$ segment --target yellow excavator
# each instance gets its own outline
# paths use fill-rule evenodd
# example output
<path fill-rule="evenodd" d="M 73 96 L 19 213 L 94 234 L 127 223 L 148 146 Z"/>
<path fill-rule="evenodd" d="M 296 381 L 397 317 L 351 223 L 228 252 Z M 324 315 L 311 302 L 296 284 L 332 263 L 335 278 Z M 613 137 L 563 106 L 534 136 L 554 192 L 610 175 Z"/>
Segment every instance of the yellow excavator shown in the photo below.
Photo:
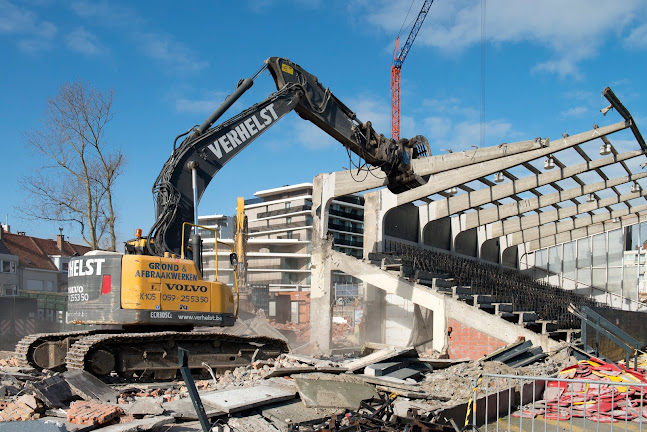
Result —
<path fill-rule="evenodd" d="M 235 91 L 200 125 L 176 137 L 170 157 L 163 167 L 153 188 L 156 206 L 156 220 L 147 237 L 138 232 L 136 238 L 126 243 L 125 254 L 96 250 L 70 260 L 68 275 L 68 322 L 95 325 L 96 330 L 30 335 L 19 342 L 16 351 L 22 363 L 41 369 L 85 369 L 98 376 L 116 373 L 126 376 L 150 376 L 155 379 L 173 379 L 178 371 L 178 346 L 191 351 L 190 367 L 198 369 L 205 365 L 217 369 L 226 369 L 249 363 L 256 359 L 274 357 L 289 349 L 282 340 L 265 337 L 245 337 L 222 334 L 217 328 L 235 325 L 236 313 L 233 291 L 225 283 L 205 281 L 202 276 L 202 244 L 197 225 L 197 206 L 210 181 L 224 165 L 290 111 L 315 124 L 369 164 L 382 170 L 388 180 L 388 188 L 395 194 L 426 183 L 411 169 L 411 160 L 430 155 L 429 143 L 422 136 L 394 141 L 376 133 L 369 122 L 363 122 L 312 75 L 293 62 L 283 58 L 270 57 L 253 77 L 239 81 Z M 276 83 L 277 90 L 262 101 L 218 125 L 213 125 L 252 84 L 267 69 Z M 241 230 L 246 220 L 239 214 L 236 224 Z M 231 256 L 232 265 L 238 270 L 237 255 L 234 251 Z M 178 146 L 177 140 L 186 136 Z"/>

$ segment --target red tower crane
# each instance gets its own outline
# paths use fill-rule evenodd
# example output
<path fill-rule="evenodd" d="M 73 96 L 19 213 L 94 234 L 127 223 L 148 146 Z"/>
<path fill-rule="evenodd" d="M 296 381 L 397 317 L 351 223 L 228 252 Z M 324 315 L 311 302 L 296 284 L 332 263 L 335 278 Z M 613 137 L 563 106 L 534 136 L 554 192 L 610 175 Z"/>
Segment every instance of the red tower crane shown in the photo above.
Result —
<path fill-rule="evenodd" d="M 400 87 L 401 67 L 423 23 L 434 0 L 425 0 L 425 1 L 406 41 L 401 50 L 399 46 L 399 35 L 396 39 L 393 61 L 391 67 L 391 84 L 392 106 L 392 138 L 396 140 L 400 140 Z"/>

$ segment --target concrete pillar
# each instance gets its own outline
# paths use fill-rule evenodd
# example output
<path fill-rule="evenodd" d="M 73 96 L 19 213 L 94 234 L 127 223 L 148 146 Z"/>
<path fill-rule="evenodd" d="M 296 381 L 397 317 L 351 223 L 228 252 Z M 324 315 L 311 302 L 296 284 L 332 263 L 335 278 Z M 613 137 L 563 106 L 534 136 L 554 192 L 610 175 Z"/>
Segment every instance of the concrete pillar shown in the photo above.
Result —
<path fill-rule="evenodd" d="M 322 233 L 322 227 L 326 228 L 328 216 L 327 203 L 322 200 L 325 179 L 322 175 L 315 177 L 313 184 L 313 206 L 312 210 L 313 226 L 311 257 L 311 280 L 310 303 L 310 341 L 318 344 L 320 351 L 326 354 L 331 349 L 332 321 L 332 304 L 333 300 L 332 283 L 332 271 L 330 263 L 327 257 L 329 252 L 332 248 L 332 239 L 328 238 L 325 232 Z"/>
<path fill-rule="evenodd" d="M 460 230 L 460 218 L 462 215 L 458 217 L 450 217 L 451 237 L 450 250 L 451 252 L 455 252 L 456 248 L 456 239 L 458 235 L 461 231 Z"/>
<path fill-rule="evenodd" d="M 364 303 L 363 332 L 362 337 L 364 341 L 383 343 L 384 339 L 384 325 L 386 309 L 386 293 L 372 285 L 364 281 L 365 286 Z M 364 195 L 364 231 L 363 244 L 364 246 L 363 255 L 366 260 L 370 252 L 381 252 L 385 249 L 382 240 L 382 217 L 380 217 L 380 196 L 379 191 L 368 193 Z"/>
<path fill-rule="evenodd" d="M 383 252 L 383 247 L 382 243 L 379 239 L 381 238 L 381 219 L 378 213 L 380 212 L 379 203 L 380 201 L 379 192 L 372 192 L 364 194 L 364 224 L 363 247 L 363 254 L 364 258 L 367 258 L 369 253 L 374 252 Z"/>
<path fill-rule="evenodd" d="M 367 258 L 369 252 L 381 252 L 384 250 L 382 240 L 384 237 L 384 217 L 387 211 L 396 206 L 397 196 L 385 189 L 365 194 L 364 213 L 364 257 Z"/>

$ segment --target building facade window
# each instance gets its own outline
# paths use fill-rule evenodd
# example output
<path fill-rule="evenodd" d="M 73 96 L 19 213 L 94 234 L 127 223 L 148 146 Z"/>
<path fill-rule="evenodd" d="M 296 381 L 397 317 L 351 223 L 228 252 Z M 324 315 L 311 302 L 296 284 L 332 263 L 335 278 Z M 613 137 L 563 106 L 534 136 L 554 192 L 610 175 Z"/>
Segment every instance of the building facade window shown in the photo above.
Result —
<path fill-rule="evenodd" d="M 16 273 L 16 264 L 18 264 L 14 261 L 10 261 L 2 260 L 4 261 L 0 261 L 0 271 L 3 273 Z"/>
<path fill-rule="evenodd" d="M 3 285 L 1 286 L 0 295 L 3 296 L 17 296 L 18 294 L 18 286 L 16 285 Z"/>

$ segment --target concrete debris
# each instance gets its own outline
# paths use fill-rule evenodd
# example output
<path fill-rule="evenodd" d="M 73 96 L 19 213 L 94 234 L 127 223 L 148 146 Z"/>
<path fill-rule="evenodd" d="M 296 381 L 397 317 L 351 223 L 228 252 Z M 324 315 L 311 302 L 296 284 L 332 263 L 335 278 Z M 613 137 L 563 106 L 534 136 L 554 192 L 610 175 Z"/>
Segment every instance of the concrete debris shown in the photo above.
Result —
<path fill-rule="evenodd" d="M 74 370 L 66 371 L 62 376 L 69 386 L 73 394 L 80 397 L 85 400 L 90 400 L 94 399 L 108 403 L 117 403 L 118 393 L 93 375 L 85 371 L 76 369 Z"/>
<path fill-rule="evenodd" d="M 297 393 L 291 391 L 287 391 L 283 389 L 265 385 L 258 385 L 253 387 L 249 387 L 205 393 L 200 395 L 203 404 L 209 405 L 228 413 L 232 413 L 241 411 L 276 402 L 294 399 Z"/>
<path fill-rule="evenodd" d="M 360 401 L 378 396 L 375 387 L 361 381 L 350 375 L 338 376 L 333 376 L 326 374 L 310 374 L 306 375 L 300 375 L 294 378 L 298 388 L 301 399 L 306 407 L 327 408 L 339 408 L 354 409 L 360 405 Z"/>
<path fill-rule="evenodd" d="M 383 348 L 368 355 L 348 362 L 344 365 L 348 372 L 355 372 L 373 364 L 397 357 L 408 353 L 415 352 L 415 348 L 411 347 L 406 347 L 400 348 L 390 347 L 388 348 Z"/>
<path fill-rule="evenodd" d="M 39 381 L 36 381 L 27 383 L 26 388 L 34 392 L 40 400 L 41 400 L 49 407 L 59 408 L 67 406 L 74 397 L 67 381 L 60 375 L 55 375 Z"/>
<path fill-rule="evenodd" d="M 166 425 L 174 423 L 174 418 L 169 416 L 159 416 L 155 417 L 133 420 L 125 423 L 121 423 L 104 427 L 100 429 L 100 432 L 132 432 L 153 430 L 159 428 L 163 431 L 168 430 Z"/>
<path fill-rule="evenodd" d="M 132 416 L 136 418 L 140 418 L 149 415 L 160 415 L 164 413 L 164 409 L 162 407 L 163 398 L 160 397 L 156 398 L 146 397 L 142 397 L 137 399 L 134 403 L 130 404 L 125 410 L 127 414 Z"/>
<path fill-rule="evenodd" d="M 67 428 L 64 422 L 48 420 L 47 421 L 35 420 L 31 420 L 27 421 L 24 421 L 2 424 L 2 432 L 31 432 L 35 431 L 42 432 L 72 432 L 72 430 Z"/>
<path fill-rule="evenodd" d="M 354 425 L 356 430 L 368 430 L 373 423 L 386 422 L 396 430 L 415 423 L 429 428 L 434 415 L 466 402 L 472 396 L 472 383 L 482 373 L 514 374 L 544 376 L 556 373 L 573 362 L 566 351 L 553 353 L 544 359 L 522 368 L 513 368 L 497 361 L 479 361 L 459 362 L 421 356 L 412 347 L 392 347 L 374 344 L 373 353 L 361 358 L 308 356 L 303 354 L 284 354 L 274 359 L 259 360 L 250 365 L 216 374 L 214 379 L 195 380 L 210 424 L 219 423 L 213 430 L 239 430 L 315 431 L 324 428 L 331 431 Z M 10 359 L 6 359 L 7 366 L 0 366 L 0 419 L 8 424 L 30 425 L 30 429 L 19 430 L 84 432 L 91 430 L 102 432 L 152 431 L 184 432 L 201 430 L 194 407 L 184 382 L 179 380 L 162 383 L 125 382 L 116 375 L 105 382 L 85 372 L 72 371 L 56 374 L 15 367 Z M 436 431 L 443 431 L 445 426 L 434 426 Z"/>

